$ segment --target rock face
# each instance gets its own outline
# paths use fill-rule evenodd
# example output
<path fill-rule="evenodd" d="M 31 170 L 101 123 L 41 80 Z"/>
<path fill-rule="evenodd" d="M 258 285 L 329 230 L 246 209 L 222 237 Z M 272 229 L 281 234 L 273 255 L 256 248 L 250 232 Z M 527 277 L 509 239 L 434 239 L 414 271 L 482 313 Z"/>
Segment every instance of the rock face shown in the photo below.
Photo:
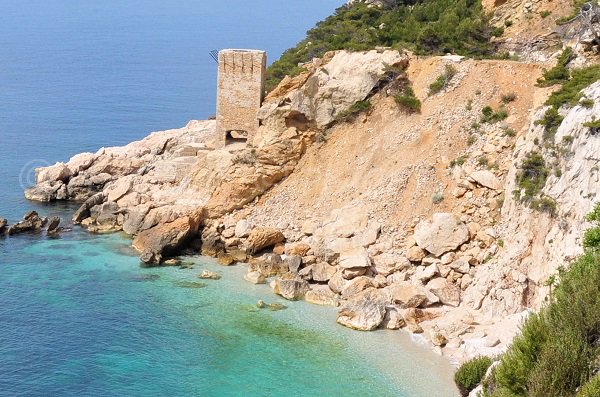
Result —
<path fill-rule="evenodd" d="M 386 65 L 399 66 L 408 62 L 407 56 L 396 51 L 387 50 L 382 52 L 373 50 L 365 53 L 340 51 L 336 53 L 327 64 L 318 70 L 307 79 L 304 85 L 275 102 L 265 104 L 259 113 L 259 118 L 263 120 L 263 124 L 273 125 L 292 118 L 304 120 L 318 128 L 324 128 L 331 124 L 337 115 L 351 107 L 354 103 L 365 99 L 385 73 Z"/>
<path fill-rule="evenodd" d="M 185 244 L 197 233 L 203 218 L 203 211 L 198 211 L 190 215 L 183 217 L 172 222 L 158 225 L 139 234 L 133 241 L 133 247 L 141 253 L 140 259 L 144 262 L 150 264 L 160 264 L 164 256 L 174 252 Z"/>
<path fill-rule="evenodd" d="M 376 329 L 384 320 L 386 313 L 386 301 L 384 295 L 378 290 L 374 288 L 370 288 L 354 296 L 341 306 L 338 312 L 337 323 L 353 329 L 367 331 Z"/>
<path fill-rule="evenodd" d="M 468 227 L 455 216 L 449 213 L 434 213 L 431 220 L 421 221 L 415 228 L 415 232 L 414 237 L 419 247 L 424 249 L 436 256 L 440 256 L 447 252 L 455 250 L 469 239 Z"/>
<path fill-rule="evenodd" d="M 246 243 L 248 252 L 252 254 L 260 251 L 268 247 L 271 247 L 275 245 L 284 241 L 285 237 L 282 232 L 278 229 L 272 228 L 254 228 L 250 233 Z"/>

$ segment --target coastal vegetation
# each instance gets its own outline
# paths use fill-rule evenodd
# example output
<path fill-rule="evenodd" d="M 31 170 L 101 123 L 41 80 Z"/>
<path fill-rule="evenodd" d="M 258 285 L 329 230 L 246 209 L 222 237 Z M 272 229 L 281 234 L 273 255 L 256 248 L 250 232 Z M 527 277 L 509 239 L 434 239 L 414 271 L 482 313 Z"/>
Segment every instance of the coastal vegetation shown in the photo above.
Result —
<path fill-rule="evenodd" d="M 546 284 L 551 288 L 547 304 L 537 313 L 531 314 L 522 327 L 521 335 L 515 338 L 507 352 L 501 356 L 499 364 L 483 382 L 483 397 L 587 397 L 600 395 L 600 379 L 597 375 L 600 352 L 598 345 L 600 338 L 600 291 L 597 286 L 600 282 L 600 202 L 586 218 L 594 226 L 586 231 L 583 240 L 584 254 L 571 264 L 568 270 L 560 268 L 557 275 L 550 278 Z M 468 381 L 476 377 L 458 377 L 458 373 L 473 373 L 473 362 L 466 362 L 457 373 L 457 383 L 460 387 L 473 385 Z"/>
<path fill-rule="evenodd" d="M 429 95 L 433 95 L 441 91 L 446 88 L 452 79 L 456 74 L 457 70 L 454 66 L 450 65 L 445 65 L 445 71 L 440 75 L 437 78 L 429 87 Z"/>
<path fill-rule="evenodd" d="M 491 358 L 483 356 L 476 357 L 464 363 L 455 374 L 454 379 L 462 395 L 467 396 L 476 386 L 480 384 L 492 362 Z"/>
<path fill-rule="evenodd" d="M 542 137 L 543 145 L 536 137 L 535 144 L 540 146 L 538 150 L 534 150 L 526 154 L 520 166 L 520 170 L 516 177 L 517 186 L 520 190 L 514 192 L 516 197 L 534 209 L 554 214 L 556 213 L 556 202 L 551 198 L 541 194 L 550 173 L 543 156 L 549 153 L 555 160 L 555 175 L 561 175 L 560 164 L 560 155 L 567 152 L 556 147 L 555 136 L 564 118 L 560 110 L 578 105 L 588 108 L 593 106 L 593 101 L 583 95 L 582 90 L 600 79 L 600 64 L 571 70 L 567 66 L 574 57 L 574 51 L 568 46 L 558 58 L 555 66 L 544 72 L 542 78 L 537 80 L 537 85 L 543 87 L 557 85 L 561 86 L 550 95 L 545 103 L 548 107 L 541 119 L 535 121 L 535 125 L 540 125 L 544 128 Z M 583 125 L 596 133 L 596 125 L 594 120 Z M 563 144 L 573 143 L 574 136 L 562 140 Z M 484 118 L 487 110 L 484 107 Z M 492 114 L 488 108 L 487 113 Z"/>
<path fill-rule="evenodd" d="M 411 0 L 399 2 L 397 6 L 388 9 L 370 7 L 363 3 L 356 3 L 350 6 L 342 6 L 332 15 L 307 32 L 306 38 L 299 42 L 296 46 L 285 51 L 281 58 L 272 64 L 267 71 L 267 89 L 272 90 L 285 75 L 295 76 L 303 69 L 298 65 L 321 56 L 327 51 L 345 49 L 353 51 L 369 50 L 379 46 L 410 49 L 418 54 L 440 54 L 451 53 L 480 58 L 494 55 L 494 46 L 490 41 L 491 37 L 500 35 L 502 31 L 491 26 L 479 0 L 433 0 L 427 1 Z"/>

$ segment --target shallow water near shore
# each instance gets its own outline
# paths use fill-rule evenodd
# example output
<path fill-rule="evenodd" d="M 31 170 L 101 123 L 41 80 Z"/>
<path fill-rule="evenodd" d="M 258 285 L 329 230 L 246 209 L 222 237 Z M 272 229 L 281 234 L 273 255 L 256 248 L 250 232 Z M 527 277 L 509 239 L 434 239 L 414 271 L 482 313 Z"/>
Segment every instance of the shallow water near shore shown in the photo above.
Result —
<path fill-rule="evenodd" d="M 416 344 L 403 332 L 360 333 L 335 324 L 335 309 L 285 301 L 273 295 L 268 286 L 255 286 L 243 281 L 244 266 L 223 268 L 207 258 L 190 258 L 194 268 L 142 268 L 126 237 L 120 234 L 94 236 L 77 228 L 55 239 L 34 235 L 0 239 L 0 396 L 280 396 L 455 396 L 448 362 Z M 0 28 L 0 216 L 15 221 L 32 208 L 44 215 L 59 215 L 67 221 L 75 208 L 70 204 L 42 205 L 25 201 L 21 190 L 33 181 L 33 168 L 68 159 L 73 154 L 126 143 L 146 136 L 150 131 L 173 128 L 214 113 L 216 67 L 207 52 L 215 48 L 244 47 L 267 49 L 271 60 L 303 37 L 304 31 L 343 2 L 335 0 L 310 0 L 299 2 L 260 0 L 251 3 L 231 0 L 197 2 L 190 0 L 163 2 L 157 0 L 57 1 L 26 0 L 18 2 L 0 0 L 3 12 Z M 256 300 L 284 303 L 288 308 L 281 311 L 257 310 Z M 201 280 L 196 277 L 204 268 L 220 272 L 222 280 Z"/>
<path fill-rule="evenodd" d="M 0 395 L 163 395 L 240 396 L 314 395 L 348 396 L 454 396 L 447 366 L 443 359 L 414 344 L 402 332 L 361 333 L 335 325 L 335 309 L 318 307 L 299 302 L 289 302 L 272 295 L 268 286 L 255 286 L 243 282 L 244 265 L 223 268 L 207 257 L 188 258 L 193 268 L 141 268 L 137 256 L 129 252 L 128 240 L 119 235 L 93 236 L 77 230 L 58 239 L 24 237 L 11 244 L 20 253 L 2 266 L 0 323 L 4 325 L 0 338 Z M 286 304 L 286 309 L 277 312 L 256 308 L 257 299 Z M 222 274 L 222 280 L 200 280 L 197 276 L 204 268 Z M 0 244 L 1 256 L 7 257 L 6 244 Z"/>

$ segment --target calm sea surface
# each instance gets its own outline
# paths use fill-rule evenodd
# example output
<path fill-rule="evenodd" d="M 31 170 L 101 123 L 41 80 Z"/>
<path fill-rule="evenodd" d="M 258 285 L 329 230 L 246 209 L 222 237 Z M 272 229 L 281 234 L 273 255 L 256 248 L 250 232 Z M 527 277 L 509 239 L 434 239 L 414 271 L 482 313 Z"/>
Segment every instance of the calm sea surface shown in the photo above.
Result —
<path fill-rule="evenodd" d="M 357 333 L 335 325 L 335 310 L 286 301 L 287 310 L 277 312 L 256 310 L 256 299 L 278 302 L 267 286 L 253 286 L 242 281 L 243 267 L 222 268 L 205 258 L 192 258 L 194 269 L 163 268 L 143 269 L 129 247 L 129 241 L 122 235 L 91 236 L 76 229 L 56 240 L 34 235 L 0 239 L 0 396 L 454 396 L 445 362 L 409 341 L 406 335 L 395 332 Z M 189 119 L 201 119 L 214 114 L 216 66 L 208 51 L 225 47 L 267 49 L 271 61 L 304 36 L 306 30 L 341 4 L 341 0 L 236 1 L 148 0 L 0 0 L 0 216 L 15 222 L 26 210 L 35 209 L 44 215 L 57 214 L 69 219 L 70 205 L 42 205 L 26 202 L 21 191 L 33 181 L 33 168 L 66 160 L 73 154 L 141 139 L 147 132 L 183 126 Z M 195 276 L 203 269 L 219 270 L 224 279 L 204 283 Z"/>

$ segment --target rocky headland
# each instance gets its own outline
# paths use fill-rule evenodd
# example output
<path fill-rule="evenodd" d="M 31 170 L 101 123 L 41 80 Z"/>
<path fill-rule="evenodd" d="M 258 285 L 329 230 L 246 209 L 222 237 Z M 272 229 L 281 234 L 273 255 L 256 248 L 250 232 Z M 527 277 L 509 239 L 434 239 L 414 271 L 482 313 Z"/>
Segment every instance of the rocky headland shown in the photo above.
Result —
<path fill-rule="evenodd" d="M 183 252 L 214 256 L 223 265 L 238 263 L 249 266 L 245 279 L 253 283 L 270 283 L 275 293 L 287 299 L 339 307 L 338 323 L 357 330 L 400 329 L 422 335 L 439 352 L 458 362 L 478 354 L 498 354 L 506 348 L 529 310 L 539 307 L 549 290 L 545 282 L 565 261 L 581 253 L 577 241 L 586 225 L 585 214 L 590 210 L 600 183 L 596 172 L 582 172 L 582 167 L 595 167 L 600 142 L 585 124 L 599 114 L 600 83 L 593 84 L 583 91 L 593 106 L 576 105 L 563 110 L 564 118 L 553 139 L 568 153 L 555 166 L 563 171 L 549 174 L 543 193 L 556 203 L 553 211 L 535 211 L 515 196 L 520 164 L 544 133 L 544 127 L 535 122 L 548 110 L 544 102 L 553 89 L 535 86 L 545 67 L 555 62 L 558 52 L 545 63 L 463 59 L 457 56 L 423 57 L 387 49 L 362 52 L 333 51 L 305 65 L 304 73 L 284 80 L 266 99 L 259 113 L 260 127 L 251 146 L 237 142 L 215 150 L 215 121 L 192 121 L 184 128 L 154 133 L 126 146 L 80 154 L 65 162 L 37 170 L 37 185 L 24 192 L 28 199 L 40 201 L 72 200 L 82 202 L 72 221 L 95 233 L 122 231 L 130 235 L 142 261 L 154 266 Z M 420 113 L 399 105 L 394 97 L 408 83 L 421 103 Z M 451 68 L 454 72 L 438 93 L 430 93 L 430 85 Z M 487 107 L 507 113 L 497 120 L 485 119 Z M 367 101 L 370 105 L 360 109 L 355 105 Z M 550 163 L 554 154 L 543 154 Z"/>

